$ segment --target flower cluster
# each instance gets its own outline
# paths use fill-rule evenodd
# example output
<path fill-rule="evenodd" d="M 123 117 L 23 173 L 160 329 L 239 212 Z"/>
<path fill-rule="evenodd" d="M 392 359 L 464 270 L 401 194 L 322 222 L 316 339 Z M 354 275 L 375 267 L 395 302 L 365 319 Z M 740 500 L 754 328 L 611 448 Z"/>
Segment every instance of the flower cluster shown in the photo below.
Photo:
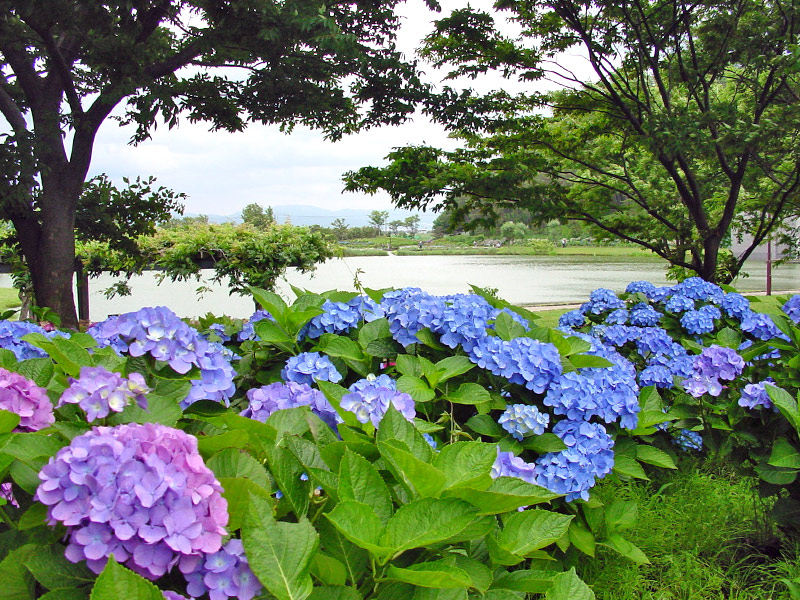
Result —
<path fill-rule="evenodd" d="M 214 553 L 204 556 L 195 556 L 181 560 L 180 567 L 187 581 L 187 592 L 193 597 L 200 597 L 207 593 L 211 600 L 225 600 L 229 598 L 237 598 L 241 600 L 250 600 L 262 591 L 262 586 L 251 570 L 240 539 L 230 539 L 221 549 Z"/>
<path fill-rule="evenodd" d="M 8 411 L 19 415 L 20 419 L 19 423 L 15 430 L 19 432 L 31 432 L 40 430 L 54 423 L 53 405 L 50 400 L 45 389 L 38 386 L 32 381 L 17 373 L 0 368 L 0 409 Z"/>
<path fill-rule="evenodd" d="M 38 333 L 49 337 L 53 337 L 54 333 L 49 332 L 38 325 L 34 323 L 23 321 L 18 321 L 0 320 L 0 347 L 12 351 L 18 361 L 34 358 L 46 357 L 48 355 L 42 350 L 21 339 L 25 335 L 32 333 Z"/>
<path fill-rule="evenodd" d="M 377 378 L 373 376 L 360 380 L 350 386 L 350 392 L 342 397 L 340 404 L 342 409 L 347 410 L 355 414 L 359 422 L 364 423 L 370 422 L 377 427 L 388 409 L 390 404 L 408 420 L 412 422 L 416 414 L 415 404 L 411 396 L 406 393 L 397 391 L 394 383 L 387 375 L 382 375 Z"/>
<path fill-rule="evenodd" d="M 764 381 L 756 383 L 750 383 L 744 386 L 738 401 L 739 405 L 746 408 L 755 408 L 762 405 L 765 409 L 773 408 L 773 404 L 766 390 L 766 384 L 776 384 L 772 378 L 768 378 Z"/>
<path fill-rule="evenodd" d="M 327 299 L 322 306 L 323 313 L 314 317 L 301 331 L 299 335 L 300 338 L 318 339 L 324 333 L 342 334 L 346 333 L 363 321 L 370 321 L 380 314 L 379 306 L 367 296 L 357 296 L 346 302 L 335 302 Z"/>
<path fill-rule="evenodd" d="M 548 453 L 535 460 L 535 483 L 553 492 L 565 495 L 568 502 L 579 498 L 589 500 L 588 490 L 594 485 L 596 480 L 604 477 L 611 472 L 614 463 L 613 440 L 602 425 L 583 421 L 564 420 L 554 426 L 553 431 L 566 445 L 567 449 L 560 452 Z"/>
<path fill-rule="evenodd" d="M 769 315 L 752 311 L 748 311 L 741 322 L 741 329 L 750 334 L 757 339 L 766 341 L 777 338 L 789 341 L 789 338 L 781 332 Z"/>
<path fill-rule="evenodd" d="M 683 328 L 689 333 L 695 335 L 702 335 L 714 331 L 715 327 L 715 320 L 721 319 L 721 312 L 716 306 L 709 304 L 703 306 L 696 310 L 690 310 L 685 312 L 681 317 L 680 322 Z"/>
<path fill-rule="evenodd" d="M 334 383 L 341 381 L 342 376 L 328 357 L 320 354 L 319 352 L 305 352 L 289 358 L 281 372 L 281 377 L 286 381 L 313 385 L 317 379 Z"/>
<path fill-rule="evenodd" d="M 274 320 L 271 314 L 267 311 L 260 309 L 258 309 L 247 319 L 238 335 L 239 341 L 252 340 L 258 340 L 260 339 L 256 333 L 255 334 L 254 325 L 259 321 L 265 319 Z"/>
<path fill-rule="evenodd" d="M 695 300 L 679 294 L 671 295 L 664 304 L 664 308 L 667 312 L 674 313 L 681 313 L 695 310 Z"/>
<path fill-rule="evenodd" d="M 588 302 L 580 306 L 580 311 L 585 314 L 589 314 L 598 315 L 606 311 L 621 308 L 625 308 L 625 304 L 612 290 L 604 288 L 598 288 L 591 292 L 590 297 Z"/>
<path fill-rule="evenodd" d="M 50 525 L 60 521 L 67 527 L 68 544 L 65 556 L 74 563 L 85 559 L 93 571 L 99 573 L 111 554 L 121 563 L 151 579 L 158 579 L 183 558 L 213 553 L 219 551 L 228 520 L 227 506 L 219 483 L 198 454 L 196 438 L 176 429 L 157 424 L 127 424 L 114 427 L 97 427 L 75 438 L 41 469 L 36 499 L 47 506 Z"/>
<path fill-rule="evenodd" d="M 723 388 L 722 381 L 732 381 L 742 373 L 745 365 L 744 360 L 735 350 L 716 345 L 712 345 L 702 350 L 704 351 L 694 359 L 694 371 L 692 376 L 683 381 L 684 389 L 694 397 L 699 397 L 707 393 L 713 396 L 719 396 Z"/>
<path fill-rule="evenodd" d="M 209 342 L 194 329 L 182 321 L 167 307 L 147 307 L 134 312 L 112 317 L 91 327 L 87 332 L 95 338 L 100 346 L 110 345 L 118 351 L 136 357 L 150 354 L 155 360 L 167 363 L 176 373 L 185 374 L 195 367 L 200 369 L 200 379 L 192 379 L 192 388 L 181 404 L 184 408 L 198 400 L 205 399 L 227 403 L 235 390 L 233 381 L 234 371 L 218 344 Z"/>
<path fill-rule="evenodd" d="M 283 383 L 278 382 L 265 386 L 248 390 L 246 394 L 248 401 L 248 407 L 242 411 L 241 415 L 258 421 L 265 422 L 271 414 L 278 410 L 293 408 L 301 406 L 309 406 L 311 410 L 334 430 L 341 419 L 325 396 L 318 390 L 312 388 L 306 384 L 293 382 Z"/>
<path fill-rule="evenodd" d="M 521 337 L 508 341 L 492 336 L 485 336 L 469 352 L 470 359 L 480 367 L 515 384 L 522 385 L 537 394 L 544 393 L 553 381 L 561 375 L 562 369 L 560 354 L 554 345 L 525 337 Z"/>
<path fill-rule="evenodd" d="M 515 404 L 513 405 L 508 405 L 505 410 L 498 419 L 498 423 L 516 439 L 522 441 L 525 436 L 532 435 L 542 435 L 549 423 L 550 416 L 545 413 L 541 413 L 536 406 L 523 404 Z"/>
<path fill-rule="evenodd" d="M 647 298 L 651 299 L 656 290 L 656 286 L 650 282 L 641 280 L 629 283 L 626 287 L 625 292 L 631 294 L 640 293 L 644 294 Z"/>
<path fill-rule="evenodd" d="M 631 325 L 645 327 L 655 327 L 663 316 L 648 304 L 642 302 L 637 304 L 630 309 L 630 321 Z"/>
<path fill-rule="evenodd" d="M 690 277 L 671 288 L 670 293 L 683 295 L 690 299 L 713 303 L 714 304 L 720 304 L 725 296 L 725 292 L 718 286 L 699 277 Z"/>
<path fill-rule="evenodd" d="M 800 295 L 794 295 L 783 305 L 782 309 L 785 314 L 796 324 L 800 323 Z"/>
<path fill-rule="evenodd" d="M 147 401 L 145 395 L 149 390 L 142 375 L 138 373 L 131 373 L 127 379 L 116 373 L 110 372 L 102 366 L 94 367 L 83 366 L 80 371 L 79 379 L 70 378 L 70 385 L 64 392 L 59 400 L 58 407 L 69 403 L 78 405 L 86 413 L 88 422 L 107 417 L 110 412 L 122 412 L 125 407 L 132 402 L 136 402 L 140 408 L 147 409 Z"/>

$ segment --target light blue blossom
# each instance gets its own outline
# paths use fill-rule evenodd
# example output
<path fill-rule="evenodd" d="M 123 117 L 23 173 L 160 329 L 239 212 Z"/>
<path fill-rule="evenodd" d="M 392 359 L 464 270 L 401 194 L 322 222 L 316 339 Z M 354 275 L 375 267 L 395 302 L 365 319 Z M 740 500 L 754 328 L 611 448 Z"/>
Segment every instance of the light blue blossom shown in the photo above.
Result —
<path fill-rule="evenodd" d="M 506 409 L 498 419 L 498 423 L 516 439 L 520 441 L 526 436 L 531 435 L 542 435 L 549 423 L 550 418 L 548 414 L 540 412 L 536 406 L 523 404 L 514 404 L 512 405 L 507 405 Z"/>

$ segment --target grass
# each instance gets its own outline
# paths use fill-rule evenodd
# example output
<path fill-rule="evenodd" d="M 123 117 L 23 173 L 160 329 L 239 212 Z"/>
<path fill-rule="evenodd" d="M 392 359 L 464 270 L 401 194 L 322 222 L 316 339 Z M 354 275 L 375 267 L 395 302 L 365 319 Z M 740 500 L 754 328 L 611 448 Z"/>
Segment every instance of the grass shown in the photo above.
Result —
<path fill-rule="evenodd" d="M 800 543 L 775 536 L 758 525 L 756 502 L 751 481 L 737 476 L 729 467 L 704 465 L 692 458 L 682 460 L 678 471 L 658 473 L 651 482 L 635 481 L 626 483 L 607 481 L 595 487 L 593 496 L 607 503 L 619 499 L 635 501 L 639 507 L 638 520 L 634 527 L 625 532 L 625 537 L 645 552 L 651 564 L 637 564 L 600 545 L 595 560 L 580 560 L 577 566 L 580 575 L 593 588 L 598 600 L 789 600 L 791 596 L 781 579 L 797 577 L 800 573 L 796 558 Z"/>
<path fill-rule="evenodd" d="M 0 312 L 19 307 L 21 304 L 18 293 L 19 291 L 14 288 L 0 288 Z"/>
<path fill-rule="evenodd" d="M 665 260 L 645 249 L 635 246 L 568 246 L 564 248 L 556 248 L 554 254 L 564 256 L 596 256 L 619 257 L 635 257 L 649 259 L 655 261 L 662 262 Z"/>

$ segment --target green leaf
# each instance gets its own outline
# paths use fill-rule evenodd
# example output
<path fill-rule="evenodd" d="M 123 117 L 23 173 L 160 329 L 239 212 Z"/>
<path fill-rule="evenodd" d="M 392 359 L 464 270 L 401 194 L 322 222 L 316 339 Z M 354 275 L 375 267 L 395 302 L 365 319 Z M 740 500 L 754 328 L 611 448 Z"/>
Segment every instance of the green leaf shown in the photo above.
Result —
<path fill-rule="evenodd" d="M 525 438 L 521 446 L 526 449 L 531 450 L 539 454 L 543 454 L 551 452 L 559 452 L 567 448 L 566 444 L 556 435 L 551 433 L 546 433 L 539 435 Z"/>
<path fill-rule="evenodd" d="M 363 349 L 366 349 L 370 343 L 378 340 L 387 338 L 391 339 L 391 334 L 388 319 L 382 318 L 363 324 L 358 333 L 358 342 Z"/>
<path fill-rule="evenodd" d="M 446 397 L 449 401 L 457 404 L 478 405 L 491 402 L 491 394 L 482 386 L 475 383 L 463 383 L 456 390 L 447 394 Z"/>
<path fill-rule="evenodd" d="M 248 289 L 253 295 L 255 300 L 277 320 L 281 320 L 288 309 L 286 302 L 277 294 L 258 288 L 252 287 Z"/>
<path fill-rule="evenodd" d="M 574 567 L 567 572 L 558 574 L 554 577 L 552 586 L 547 590 L 545 600 L 595 600 L 595 593 L 578 577 Z"/>
<path fill-rule="evenodd" d="M 312 575 L 325 585 L 334 586 L 344 586 L 347 578 L 347 573 L 344 565 L 338 560 L 321 552 L 317 552 L 312 559 L 310 566 L 310 571 Z"/>
<path fill-rule="evenodd" d="M 18 524 L 18 528 L 23 531 L 44 525 L 47 520 L 48 507 L 47 506 L 37 502 L 32 504 L 23 514 L 20 518 Z"/>
<path fill-rule="evenodd" d="M 531 552 L 545 547 L 555 542 L 565 535 L 568 531 L 569 524 L 573 516 L 537 509 L 512 514 L 506 520 L 504 526 L 498 537 L 498 545 L 508 552 L 520 556 L 524 556 Z"/>
<path fill-rule="evenodd" d="M 20 362 L 14 366 L 12 370 L 33 381 L 39 386 L 46 388 L 50 382 L 55 372 L 53 361 L 49 358 L 32 358 Z"/>
<path fill-rule="evenodd" d="M 435 364 L 436 370 L 441 373 L 436 384 L 441 383 L 459 375 L 466 373 L 476 366 L 468 357 L 456 355 L 445 358 L 439 361 Z"/>
<path fill-rule="evenodd" d="M 25 566 L 39 583 L 46 588 L 52 590 L 65 587 L 77 587 L 93 583 L 96 577 L 83 563 L 74 564 L 66 559 L 62 547 L 57 545 L 50 545 L 40 548 L 30 554 L 24 563 Z"/>
<path fill-rule="evenodd" d="M 505 341 L 510 341 L 519 337 L 525 336 L 527 332 L 524 326 L 518 322 L 509 314 L 505 312 L 501 312 L 494 321 L 493 328 L 499 338 Z"/>
<path fill-rule="evenodd" d="M 494 479 L 488 489 L 463 488 L 449 489 L 443 492 L 443 496 L 460 498 L 478 507 L 480 515 L 486 515 L 501 514 L 515 510 L 520 507 L 533 505 L 547 502 L 561 496 L 544 488 L 513 477 L 499 477 Z"/>
<path fill-rule="evenodd" d="M 183 414 L 179 404 L 180 398 L 173 396 L 162 396 L 152 392 L 147 395 L 147 409 L 143 409 L 135 404 L 126 406 L 123 412 L 114 414 L 108 418 L 109 425 L 115 425 L 126 423 L 157 423 L 171 427 L 175 425 Z"/>
<path fill-rule="evenodd" d="M 311 594 L 313 587 L 310 575 L 310 563 L 317 550 L 319 538 L 313 526 L 303 515 L 298 522 L 275 521 L 270 510 L 261 503 L 258 498 L 251 497 L 250 509 L 242 531 L 242 537 L 250 568 L 269 593 L 279 600 L 303 600 Z"/>
<path fill-rule="evenodd" d="M 798 469 L 787 469 L 778 467 L 774 467 L 766 463 L 763 463 L 756 465 L 755 470 L 761 479 L 769 483 L 782 486 L 791 484 L 797 479 Z"/>
<path fill-rule="evenodd" d="M 725 327 L 716 334 L 716 343 L 721 346 L 728 348 L 737 349 L 741 343 L 741 333 L 734 330 L 728 327 Z"/>
<path fill-rule="evenodd" d="M 466 422 L 466 426 L 476 433 L 490 437 L 497 438 L 502 437 L 507 434 L 498 423 L 491 416 L 484 414 L 471 416 Z"/>
<path fill-rule="evenodd" d="M 503 573 L 497 576 L 491 586 L 491 589 L 513 590 L 514 591 L 530 593 L 545 593 L 553 584 L 553 579 L 558 574 L 551 571 L 521 569 Z"/>
<path fill-rule="evenodd" d="M 323 586 L 319 587 L 314 587 L 314 590 L 307 600 L 362 600 L 363 596 L 359 593 L 357 589 L 352 587 L 332 586 Z"/>
<path fill-rule="evenodd" d="M 479 561 L 469 557 L 456 554 L 454 555 L 456 566 L 460 569 L 468 574 L 471 581 L 470 586 L 485 594 L 494 579 L 491 571 L 486 565 Z"/>
<path fill-rule="evenodd" d="M 18 414 L 5 410 L 0 409 L 0 434 L 10 433 L 17 427 L 20 421 L 20 417 Z"/>
<path fill-rule="evenodd" d="M 380 442 L 387 442 L 391 440 L 396 440 L 402 443 L 409 452 L 420 461 L 427 463 L 431 462 L 433 455 L 433 449 L 409 421 L 408 421 L 390 404 L 381 422 L 377 432 L 377 440 Z"/>
<path fill-rule="evenodd" d="M 620 475 L 645 480 L 649 480 L 649 479 L 641 466 L 635 459 L 629 456 L 625 456 L 615 455 L 613 471 Z"/>
<path fill-rule="evenodd" d="M 613 549 L 623 556 L 639 564 L 650 564 L 649 560 L 643 552 L 639 548 L 619 534 L 614 533 L 609 535 L 604 541 L 600 542 L 603 545 Z"/>
<path fill-rule="evenodd" d="M 614 366 L 612 362 L 605 358 L 599 356 L 584 354 L 577 354 L 569 357 L 568 359 L 573 366 L 577 369 L 584 368 L 606 368 Z"/>
<path fill-rule="evenodd" d="M 457 499 L 449 498 L 441 499 L 423 498 L 400 507 L 387 524 L 382 539 L 382 544 L 391 548 L 391 554 L 396 555 L 406 550 L 428 546 L 449 539 L 467 527 L 477 515 L 477 509 L 468 503 Z"/>
<path fill-rule="evenodd" d="M 373 510 L 368 505 L 354 501 L 349 500 L 341 502 L 330 512 L 323 516 L 349 541 L 379 558 L 389 555 L 392 549 L 386 543 L 382 542 L 381 537 L 383 530 L 383 524 Z"/>
<path fill-rule="evenodd" d="M 568 532 L 570 543 L 583 553 L 591 557 L 595 557 L 595 549 L 596 545 L 595 538 L 591 531 L 583 526 L 579 521 L 573 520 L 570 524 Z"/>
<path fill-rule="evenodd" d="M 796 431 L 800 432 L 800 412 L 798 412 L 798 402 L 787 392 L 780 388 L 768 384 L 764 386 L 773 403 L 795 429 Z"/>
<path fill-rule="evenodd" d="M 127 600 L 163 600 L 163 596 L 160 590 L 152 583 L 141 576 L 119 565 L 112 555 L 93 586 L 90 598 L 94 600 L 119 600 L 123 598 Z"/>
<path fill-rule="evenodd" d="M 427 382 L 420 378 L 409 375 L 403 375 L 397 379 L 396 383 L 398 391 L 406 393 L 412 397 L 416 403 L 425 403 L 434 399 L 435 393 L 433 389 L 429 386 Z"/>
<path fill-rule="evenodd" d="M 38 597 L 38 600 L 86 600 L 89 596 L 89 590 L 85 587 L 78 588 L 58 588 L 50 591 Z"/>
<path fill-rule="evenodd" d="M 390 338 L 383 338 L 370 342 L 367 346 L 364 351 L 367 356 L 385 359 L 391 359 L 399 355 L 402 351 L 403 347 L 392 339 Z"/>
<path fill-rule="evenodd" d="M 417 358 L 412 355 L 406 354 L 397 355 L 396 362 L 396 370 L 403 375 L 407 375 L 418 378 L 422 377 L 423 371 L 422 366 Z"/>
<path fill-rule="evenodd" d="M 33 600 L 35 583 L 33 576 L 24 566 L 24 562 L 35 553 L 42 550 L 42 546 L 30 544 L 10 551 L 0 563 L 0 580 L 2 584 L 2 596 L 4 600 Z"/>
<path fill-rule="evenodd" d="M 653 446 L 640 444 L 636 446 L 636 457 L 638 461 L 642 462 L 663 468 L 670 469 L 678 469 L 671 457 L 665 452 Z"/>
<path fill-rule="evenodd" d="M 238 430 L 224 432 L 216 435 L 208 435 L 198 437 L 198 447 L 199 451 L 205 458 L 224 450 L 232 450 L 234 453 L 238 449 L 247 447 L 249 440 L 249 435 L 246 431 Z M 217 474 L 218 478 L 221 475 Z"/>
<path fill-rule="evenodd" d="M 353 543 L 344 537 L 328 519 L 320 518 L 315 522 L 320 535 L 321 548 L 327 553 L 341 562 L 345 568 L 348 581 L 352 584 L 357 584 L 366 571 L 368 558 L 367 551 Z"/>
<path fill-rule="evenodd" d="M 271 495 L 270 490 L 262 487 L 253 481 L 240 477 L 218 477 L 223 490 L 223 497 L 227 500 L 229 518 L 228 531 L 234 531 L 242 527 L 248 512 L 251 497 L 258 497 L 265 506 L 271 507 L 275 502 Z"/>
<path fill-rule="evenodd" d="M 307 513 L 309 502 L 309 483 L 299 479 L 303 469 L 297 460 L 285 449 L 278 447 L 265 447 L 264 449 L 270 471 L 278 488 L 283 494 L 282 502 L 286 502 L 298 518 L 304 517 Z"/>
<path fill-rule="evenodd" d="M 330 356 L 344 358 L 356 361 L 361 361 L 365 359 L 361 347 L 354 341 L 345 337 L 332 334 L 324 334 L 320 340 L 318 346 L 321 351 Z"/>
<path fill-rule="evenodd" d="M 386 442 L 378 441 L 378 447 L 380 452 L 396 479 L 405 485 L 409 492 L 420 497 L 427 497 L 438 496 L 445 486 L 446 478 L 444 473 L 429 463 L 418 458 L 406 450 L 406 445 L 393 439 Z"/>
<path fill-rule="evenodd" d="M 608 531 L 613 532 L 628 529 L 634 526 L 638 517 L 638 507 L 637 503 L 633 501 L 615 500 L 605 509 L 605 523 Z"/>
<path fill-rule="evenodd" d="M 267 319 L 262 319 L 255 323 L 252 327 L 263 343 L 279 345 L 291 344 L 295 341 L 291 334 L 286 331 L 283 326 L 274 321 Z"/>
<path fill-rule="evenodd" d="M 390 564 L 386 574 L 386 579 L 408 583 L 417 586 L 441 589 L 462 588 L 468 588 L 471 584 L 471 578 L 466 572 L 445 561 L 417 562 L 407 568 L 401 568 Z"/>
<path fill-rule="evenodd" d="M 770 466 L 798 469 L 800 469 L 800 452 L 784 438 L 780 437 L 775 440 L 768 463 Z"/>
<path fill-rule="evenodd" d="M 490 471 L 497 458 L 497 449 L 496 444 L 487 444 L 479 442 L 457 442 L 452 444 L 445 445 L 441 451 L 434 458 L 433 465 L 445 475 L 445 488 L 467 487 L 483 481 L 487 485 L 491 482 Z"/>
<path fill-rule="evenodd" d="M 351 500 L 365 504 L 370 507 L 384 525 L 392 515 L 392 503 L 388 488 L 375 467 L 368 461 L 347 448 L 339 465 L 339 485 L 338 494 L 342 501 Z"/>
<path fill-rule="evenodd" d="M 345 424 L 351 427 L 359 428 L 360 425 L 354 413 L 341 408 L 341 400 L 345 394 L 350 393 L 348 389 L 337 384 L 326 381 L 320 380 L 316 384 L 334 408 L 339 416 L 343 419 Z"/>

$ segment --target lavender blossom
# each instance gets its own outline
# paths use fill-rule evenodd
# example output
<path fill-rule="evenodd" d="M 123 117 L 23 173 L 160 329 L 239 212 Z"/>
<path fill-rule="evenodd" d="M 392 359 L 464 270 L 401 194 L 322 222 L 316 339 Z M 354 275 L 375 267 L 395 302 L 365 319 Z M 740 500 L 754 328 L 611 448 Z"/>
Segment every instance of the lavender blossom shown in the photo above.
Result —
<path fill-rule="evenodd" d="M 545 413 L 541 413 L 538 408 L 532 405 L 520 404 L 507 405 L 506 409 L 498 419 L 498 423 L 516 439 L 522 441 L 525 436 L 532 435 L 542 435 L 549 423 L 550 416 Z"/>
<path fill-rule="evenodd" d="M 263 587 L 251 571 L 241 539 L 230 539 L 220 550 L 204 557 L 194 557 L 186 558 L 181 561 L 180 568 L 187 581 L 187 592 L 194 597 L 199 597 L 208 592 L 210 600 L 225 600 L 229 598 L 236 598 L 240 600 L 250 600 L 262 592 Z"/>
<path fill-rule="evenodd" d="M 351 385 L 350 392 L 342 397 L 340 405 L 342 409 L 347 410 L 355 414 L 359 422 L 364 423 L 369 421 L 377 428 L 390 404 L 408 420 L 412 422 L 416 414 L 415 404 L 411 396 L 403 392 L 399 392 L 393 387 L 384 387 L 378 378 L 366 378 L 358 381 Z"/>
<path fill-rule="evenodd" d="M 58 403 L 58 407 L 68 403 L 77 404 L 85 411 L 89 422 L 107 417 L 110 412 L 122 412 L 126 406 L 134 402 L 142 409 L 147 409 L 147 401 L 144 394 L 150 391 L 146 384 L 143 376 L 138 373 L 131 373 L 127 379 L 116 373 L 110 372 L 101 366 L 95 367 L 83 366 L 78 379 L 70 378 L 70 385 L 63 393 Z"/>
<path fill-rule="evenodd" d="M 307 385 L 293 382 L 283 383 L 278 382 L 265 386 L 248 390 L 246 394 L 248 401 L 248 407 L 241 412 L 241 416 L 264 422 L 276 411 L 301 406 L 309 406 L 311 410 L 334 430 L 342 420 L 325 396 L 318 390 Z"/>
<path fill-rule="evenodd" d="M 313 385 L 317 379 L 327 381 L 334 383 L 341 381 L 342 377 L 328 357 L 317 352 L 305 352 L 292 357 L 288 359 L 284 368 L 281 372 L 281 377 L 288 382 L 304 383 L 309 385 Z"/>
<path fill-rule="evenodd" d="M 28 432 L 37 431 L 54 423 L 53 405 L 50 400 L 45 389 L 38 386 L 32 381 L 17 373 L 0 368 L 0 409 L 17 414 L 20 418 L 19 424 L 14 431 L 21 432 Z"/>

